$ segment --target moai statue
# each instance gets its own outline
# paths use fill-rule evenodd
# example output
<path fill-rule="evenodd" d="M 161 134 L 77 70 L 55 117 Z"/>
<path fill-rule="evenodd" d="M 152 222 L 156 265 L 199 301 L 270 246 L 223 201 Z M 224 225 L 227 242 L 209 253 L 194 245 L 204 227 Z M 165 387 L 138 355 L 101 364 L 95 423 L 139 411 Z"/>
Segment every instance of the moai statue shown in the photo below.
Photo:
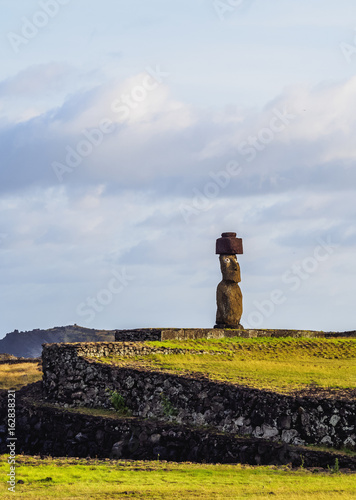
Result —
<path fill-rule="evenodd" d="M 243 254 L 242 242 L 242 238 L 236 238 L 236 233 L 230 232 L 222 233 L 221 238 L 217 239 L 216 244 L 216 254 L 219 254 L 220 265 L 223 279 L 218 285 L 217 290 L 217 306 L 216 323 L 215 328 L 243 329 L 242 325 L 240 325 L 240 321 L 242 314 L 242 294 L 238 284 L 241 280 L 240 273 L 240 267 L 235 254 Z"/>

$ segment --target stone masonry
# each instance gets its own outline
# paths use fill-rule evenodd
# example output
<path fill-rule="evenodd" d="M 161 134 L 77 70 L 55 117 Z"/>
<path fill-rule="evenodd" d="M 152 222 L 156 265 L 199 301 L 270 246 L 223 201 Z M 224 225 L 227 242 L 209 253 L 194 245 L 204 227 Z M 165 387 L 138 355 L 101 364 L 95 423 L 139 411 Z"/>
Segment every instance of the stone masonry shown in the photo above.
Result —
<path fill-rule="evenodd" d="M 43 351 L 43 387 L 47 400 L 71 406 L 81 405 L 91 407 L 109 407 L 110 403 L 106 389 L 117 390 L 123 397 L 126 404 L 134 416 L 163 419 L 168 418 L 164 411 L 163 398 L 174 410 L 174 415 L 169 417 L 178 423 L 212 427 L 220 431 L 298 445 L 307 444 L 319 444 L 337 447 L 345 446 L 355 450 L 356 443 L 356 400 L 337 400 L 324 397 L 294 397 L 201 378 L 128 368 L 99 363 L 92 359 L 86 359 L 86 356 L 98 357 L 113 354 L 136 355 L 151 352 L 183 352 L 161 348 L 151 348 L 143 344 L 114 342 L 109 343 L 45 344 Z"/>

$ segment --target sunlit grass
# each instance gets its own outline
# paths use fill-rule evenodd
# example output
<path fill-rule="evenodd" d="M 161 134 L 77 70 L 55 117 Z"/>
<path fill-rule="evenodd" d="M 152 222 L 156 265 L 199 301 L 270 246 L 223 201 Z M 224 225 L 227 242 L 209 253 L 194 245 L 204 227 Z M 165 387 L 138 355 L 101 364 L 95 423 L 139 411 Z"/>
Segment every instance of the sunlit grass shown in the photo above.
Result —
<path fill-rule="evenodd" d="M 42 373 L 41 368 L 38 363 L 32 363 L 6 364 L 0 364 L 0 389 L 19 389 L 23 386 L 38 381 L 42 379 Z"/>
<path fill-rule="evenodd" d="M 270 466 L 257 467 L 241 465 L 225 465 L 182 463 L 151 461 L 106 461 L 79 459 L 65 459 L 52 458 L 41 460 L 37 457 L 19 456 L 16 473 L 16 481 L 21 480 L 25 484 L 16 484 L 16 493 L 8 492 L 6 482 L 0 482 L 0 493 L 2 498 L 7 499 L 19 497 L 29 499 L 42 499 L 59 498 L 64 500 L 71 499 L 118 499 L 129 498 L 155 500 L 177 499 L 182 500 L 202 499 L 207 500 L 273 498 L 277 500 L 313 499 L 317 500 L 336 499 L 344 500 L 354 498 L 356 494 L 355 474 L 333 474 L 326 472 L 312 472 L 304 469 L 292 470 Z M 8 472 L 7 456 L 1 456 L 0 461 L 0 469 L 4 478 Z"/>
<path fill-rule="evenodd" d="M 274 338 L 270 337 L 248 338 L 232 337 L 234 338 L 210 339 L 204 339 L 177 341 L 179 340 L 146 342 L 148 346 L 166 347 L 210 351 L 239 352 L 246 356 L 250 355 L 266 357 L 289 357 L 295 353 L 300 357 L 311 357 L 309 356 L 332 358 L 341 357 L 345 359 L 351 359 L 356 357 L 356 339 L 343 339 L 337 338 L 333 339 L 317 338 Z"/>
<path fill-rule="evenodd" d="M 356 339 L 285 339 L 267 338 L 247 339 L 235 338 L 233 339 L 176 341 L 166 342 L 151 342 L 152 345 L 195 350 L 204 350 L 215 354 L 152 354 L 133 358 L 125 357 L 100 358 L 100 362 L 113 363 L 122 366 L 133 366 L 182 374 L 201 374 L 213 380 L 226 381 L 256 388 L 278 391 L 283 393 L 315 387 L 326 389 L 352 389 L 356 387 Z"/>

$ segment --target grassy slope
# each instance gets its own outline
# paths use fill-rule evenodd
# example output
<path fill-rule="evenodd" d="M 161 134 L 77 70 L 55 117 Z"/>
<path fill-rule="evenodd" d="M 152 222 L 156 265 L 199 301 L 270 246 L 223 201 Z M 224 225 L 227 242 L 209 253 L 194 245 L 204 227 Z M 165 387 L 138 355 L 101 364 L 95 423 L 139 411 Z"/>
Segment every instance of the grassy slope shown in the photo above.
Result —
<path fill-rule="evenodd" d="M 212 465 L 183 463 L 107 461 L 64 459 L 44 459 L 18 456 L 17 480 L 22 479 L 25 484 L 16 484 L 16 494 L 7 491 L 6 474 L 10 471 L 4 454 L 0 459 L 1 476 L 5 479 L 0 483 L 0 495 L 3 499 L 18 497 L 29 499 L 59 498 L 64 499 L 113 499 L 117 498 L 158 499 L 202 500 L 274 498 L 279 500 L 313 499 L 317 500 L 336 499 L 350 499 L 356 497 L 356 486 L 355 475 L 321 473 L 272 467 L 253 467 L 237 465 Z M 268 388 L 300 387 L 313 381 L 317 384 L 323 382 L 332 387 L 344 386 L 355 387 L 355 354 L 356 344 L 355 340 L 295 339 L 261 339 L 241 339 L 203 340 L 160 344 L 172 347 L 224 351 L 225 355 L 156 356 L 134 361 L 138 364 L 146 364 L 151 368 L 162 368 L 174 371 L 196 370 L 214 377 L 260 386 L 262 381 Z M 40 379 L 41 373 L 36 364 L 0 365 L 0 381 L 2 388 L 19 386 Z M 120 364 L 133 361 L 119 359 Z M 35 377 L 27 381 L 25 375 Z"/>
<path fill-rule="evenodd" d="M 216 352 L 215 356 L 190 354 L 172 355 L 153 355 L 130 358 L 117 357 L 101 359 L 102 362 L 141 367 L 178 373 L 188 373 L 197 372 L 216 380 L 224 380 L 262 389 L 269 389 L 284 393 L 310 387 L 318 387 L 330 389 L 356 388 L 356 339 L 293 339 L 262 338 L 252 339 L 233 338 L 231 339 L 207 339 L 185 341 L 147 342 L 151 345 Z M 41 379 L 42 373 L 37 363 L 25 363 L 21 364 L 0 364 L 0 389 L 16 388 Z"/>
<path fill-rule="evenodd" d="M 116 461 L 107 461 L 76 459 L 40 459 L 35 457 L 19 456 L 16 473 L 16 480 L 22 480 L 25 484 L 16 484 L 16 494 L 7 491 L 6 482 L 0 482 L 0 493 L 2 498 L 7 499 L 19 497 L 29 499 L 102 499 L 129 498 L 155 500 L 177 499 L 181 500 L 200 499 L 204 500 L 273 498 L 277 500 L 312 499 L 316 500 L 337 499 L 343 500 L 355 498 L 356 492 L 355 474 L 336 474 L 321 472 L 314 473 L 303 469 L 295 470 L 270 466 L 258 467 L 235 465 L 215 465 L 184 463 Z M 3 478 L 8 472 L 8 466 L 5 455 L 0 460 L 0 468 Z"/>
<path fill-rule="evenodd" d="M 258 338 L 252 339 L 232 338 L 234 339 L 176 341 L 170 342 L 149 342 L 148 344 L 158 346 L 209 351 L 214 351 L 216 355 L 206 354 L 187 354 L 151 355 L 134 358 L 115 357 L 99 359 L 103 362 L 134 366 L 178 373 L 199 373 L 215 380 L 227 381 L 261 389 L 269 389 L 284 393 L 314 387 L 329 389 L 356 389 L 356 339 L 296 339 Z"/>
<path fill-rule="evenodd" d="M 0 364 L 0 389 L 19 389 L 27 384 L 35 382 L 42 379 L 42 374 L 41 367 L 35 362 L 33 363 L 5 364 Z"/>

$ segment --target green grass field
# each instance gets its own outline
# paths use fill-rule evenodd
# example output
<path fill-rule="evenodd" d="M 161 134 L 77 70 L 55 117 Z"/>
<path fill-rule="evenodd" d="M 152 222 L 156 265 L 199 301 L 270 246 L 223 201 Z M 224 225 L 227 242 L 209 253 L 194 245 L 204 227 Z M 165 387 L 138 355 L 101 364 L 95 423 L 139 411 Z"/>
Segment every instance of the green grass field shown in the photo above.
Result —
<path fill-rule="evenodd" d="M 2 480 L 0 484 L 0 497 L 6 499 L 17 497 L 25 499 L 94 499 L 188 500 L 251 499 L 274 498 L 278 500 L 312 499 L 317 500 L 356 498 L 356 474 L 317 470 L 291 469 L 287 467 L 234 465 L 151 462 L 46 458 L 17 456 L 16 468 L 16 493 L 8 492 L 6 483 L 9 467 L 6 454 L 0 457 L 0 468 Z M 231 338 L 232 339 L 159 342 L 147 343 L 153 345 L 206 351 L 213 354 L 196 354 L 152 355 L 133 358 L 108 358 L 99 360 L 108 363 L 167 371 L 178 374 L 201 374 L 215 380 L 223 380 L 248 386 L 288 393 L 294 390 L 315 387 L 338 390 L 356 388 L 356 339 L 257 338 L 253 339 Z M 0 388 L 12 387 L 17 388 L 40 379 L 42 374 L 37 364 L 0 365 Z M 67 410 L 117 418 L 117 414 L 111 410 L 78 408 Z"/>
<path fill-rule="evenodd" d="M 311 388 L 334 389 L 356 389 L 356 339 L 257 338 L 251 339 L 231 338 L 229 339 L 219 339 L 160 342 L 148 342 L 148 345 L 206 351 L 216 354 L 152 354 L 135 358 L 123 357 L 99 358 L 101 362 L 112 363 L 122 366 L 134 366 L 183 374 L 199 373 L 213 380 L 227 381 L 255 388 L 272 390 L 285 393 Z"/>
<path fill-rule="evenodd" d="M 271 466 L 217 465 L 204 464 L 131 461 L 119 461 L 87 459 L 39 459 L 38 457 L 18 456 L 16 472 L 16 481 L 21 480 L 24 484 L 16 484 L 16 493 L 9 492 L 5 481 L 1 481 L 0 496 L 4 499 L 18 498 L 29 499 L 85 499 L 89 500 L 116 499 L 165 500 L 169 499 L 186 500 L 254 499 L 273 498 L 277 500 L 311 499 L 316 500 L 337 499 L 343 500 L 356 498 L 356 474 L 311 471 L 302 469 L 293 470 Z M 7 457 L 3 454 L 0 458 L 0 468 L 3 478 L 8 472 Z"/>

